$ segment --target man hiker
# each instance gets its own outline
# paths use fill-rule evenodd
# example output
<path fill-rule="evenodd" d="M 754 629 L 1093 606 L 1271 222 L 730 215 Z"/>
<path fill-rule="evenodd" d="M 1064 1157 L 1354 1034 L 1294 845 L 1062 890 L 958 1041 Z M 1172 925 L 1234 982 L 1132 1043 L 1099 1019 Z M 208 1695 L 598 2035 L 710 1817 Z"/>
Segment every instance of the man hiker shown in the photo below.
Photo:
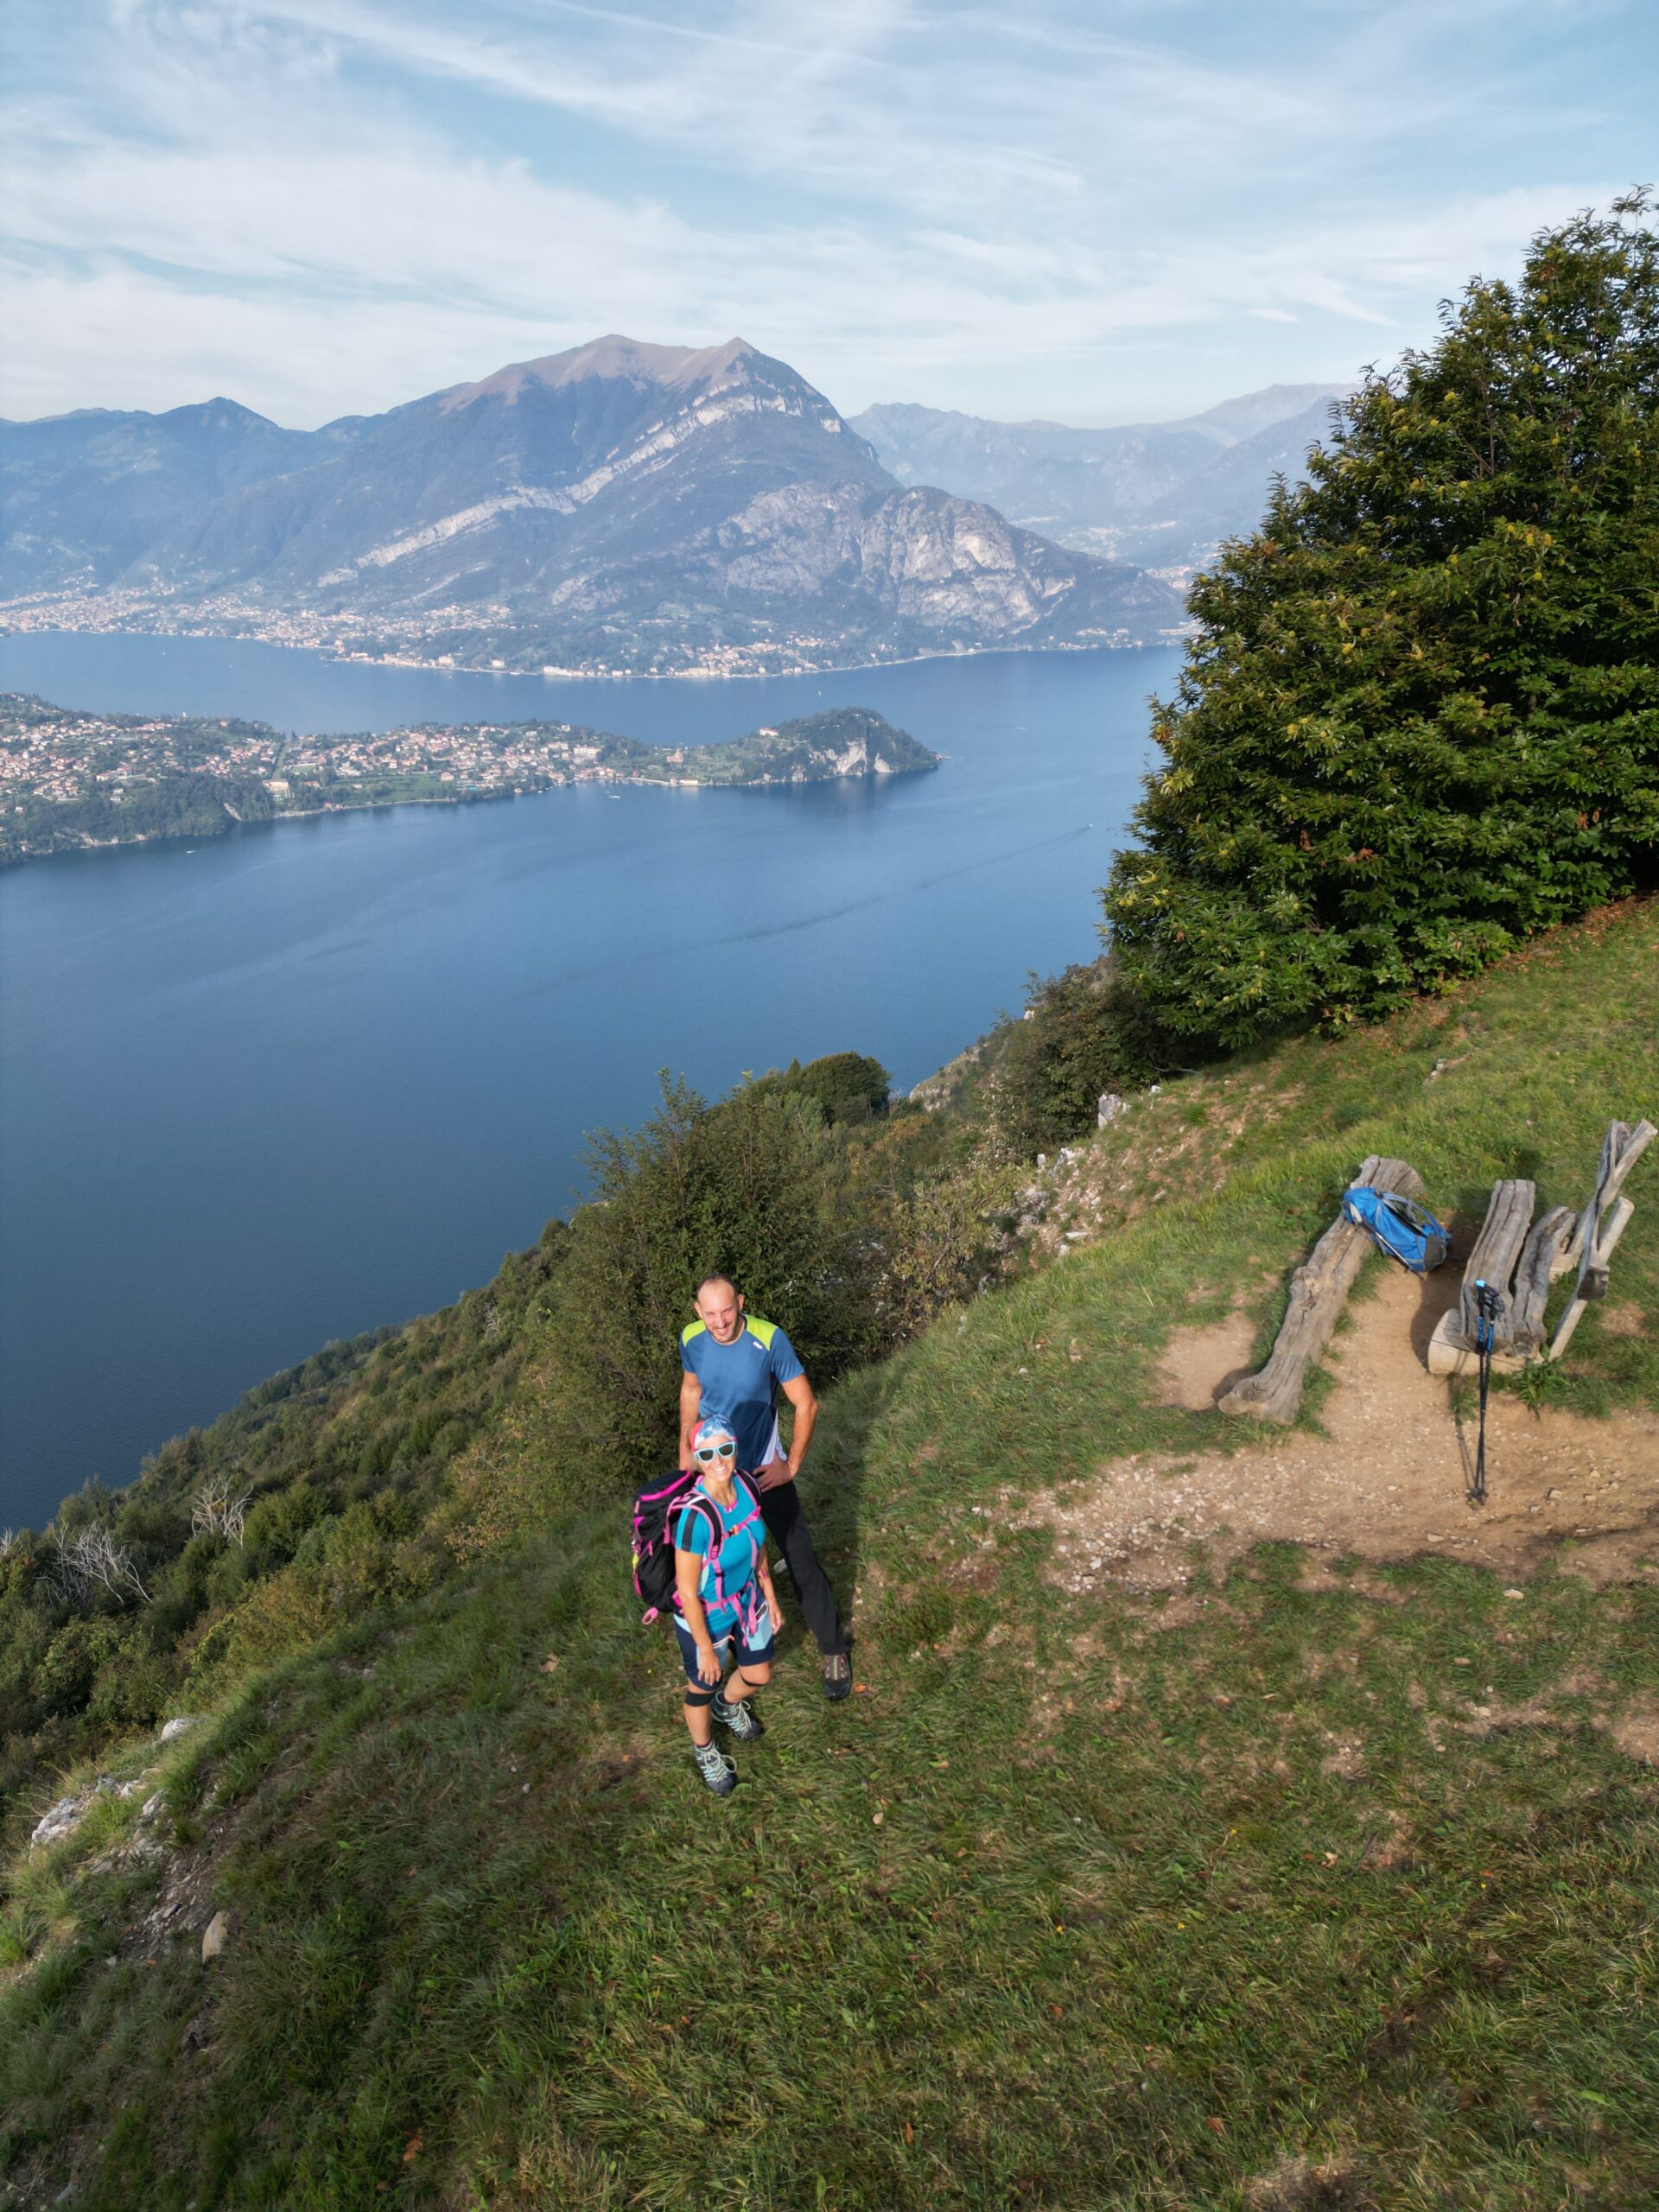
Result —
<path fill-rule="evenodd" d="M 682 1332 L 681 1466 L 693 1465 L 693 1436 L 702 1419 L 714 1417 L 731 1431 L 737 1443 L 737 1465 L 759 1493 L 764 1525 L 781 1551 L 803 1614 L 823 1656 L 823 1694 L 833 1701 L 846 1698 L 852 1686 L 848 1640 L 803 1515 L 794 1484 L 816 1424 L 817 1402 L 799 1359 L 783 1328 L 745 1313 L 745 1300 L 728 1277 L 715 1273 L 700 1281 L 694 1299 L 697 1319 Z M 777 1419 L 779 1389 L 791 1404 L 794 1416 L 789 1452 L 784 1452 Z"/>

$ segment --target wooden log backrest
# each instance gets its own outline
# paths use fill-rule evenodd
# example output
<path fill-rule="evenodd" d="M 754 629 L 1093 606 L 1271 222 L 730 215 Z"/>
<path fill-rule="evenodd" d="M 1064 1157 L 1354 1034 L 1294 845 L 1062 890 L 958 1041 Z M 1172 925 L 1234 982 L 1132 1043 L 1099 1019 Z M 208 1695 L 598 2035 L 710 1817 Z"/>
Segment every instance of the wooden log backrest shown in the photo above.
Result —
<path fill-rule="evenodd" d="M 1559 1205 L 1542 1215 L 1532 1227 L 1517 1266 L 1514 1287 L 1511 1335 L 1515 1351 L 1530 1357 L 1541 1350 L 1544 1343 L 1544 1315 L 1552 1281 L 1573 1264 L 1571 1258 L 1582 1216 L 1573 1208 Z"/>
<path fill-rule="evenodd" d="M 1655 1126 L 1644 1120 L 1633 1126 L 1617 1121 L 1610 1124 L 1603 1146 L 1594 1192 L 1581 1218 L 1573 1249 L 1580 1268 L 1574 1298 L 1593 1300 L 1605 1297 L 1607 1286 L 1605 1225 L 1610 1221 L 1627 1176 L 1656 1134 Z"/>
<path fill-rule="evenodd" d="M 1622 1186 L 1630 1172 L 1658 1132 L 1645 1118 L 1633 1126 L 1617 1122 L 1611 1124 L 1604 1143 L 1595 1191 L 1579 1220 L 1558 1273 L 1577 1262 L 1579 1274 L 1573 1295 L 1559 1320 L 1547 1355 L 1554 1361 L 1567 1349 L 1587 1302 L 1605 1297 L 1611 1257 L 1633 1211 L 1631 1202 L 1622 1195 Z"/>
<path fill-rule="evenodd" d="M 1465 1268 L 1460 1297 L 1459 1332 L 1465 1344 L 1471 1349 L 1478 1344 L 1477 1283 L 1483 1281 L 1501 1294 L 1502 1310 L 1493 1326 L 1494 1349 L 1504 1351 L 1515 1350 L 1513 1280 L 1527 1243 L 1535 1198 L 1535 1184 L 1520 1179 L 1503 1181 L 1494 1186 L 1483 1226 Z"/>

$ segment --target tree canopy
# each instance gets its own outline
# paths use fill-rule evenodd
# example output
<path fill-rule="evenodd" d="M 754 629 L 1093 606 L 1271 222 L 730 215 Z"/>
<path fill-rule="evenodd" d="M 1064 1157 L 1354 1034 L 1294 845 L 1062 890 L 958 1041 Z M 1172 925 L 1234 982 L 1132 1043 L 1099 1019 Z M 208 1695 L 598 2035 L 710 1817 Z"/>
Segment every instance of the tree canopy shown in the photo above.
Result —
<path fill-rule="evenodd" d="M 1338 413 L 1302 487 L 1276 486 L 1257 533 L 1229 544 L 1190 597 L 1197 627 L 1173 701 L 1155 704 L 1154 734 L 1166 757 L 1136 815 L 1141 845 L 1120 855 L 1103 895 L 1108 929 L 1128 990 L 1173 1033 L 1230 1046 L 1284 1024 L 1371 1015 L 1481 967 L 1531 932 L 1654 880 L 1659 838 L 1659 239 L 1639 192 L 1535 238 L 1517 283 L 1477 279 L 1444 311 L 1439 343 L 1367 379 Z"/>

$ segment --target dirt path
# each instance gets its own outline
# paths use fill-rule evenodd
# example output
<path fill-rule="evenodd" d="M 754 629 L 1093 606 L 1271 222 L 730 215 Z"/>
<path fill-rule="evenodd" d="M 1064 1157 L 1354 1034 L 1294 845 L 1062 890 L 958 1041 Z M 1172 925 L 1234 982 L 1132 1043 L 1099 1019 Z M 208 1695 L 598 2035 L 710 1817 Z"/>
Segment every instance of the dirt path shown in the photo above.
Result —
<path fill-rule="evenodd" d="M 1458 1294 L 1459 1276 L 1449 1268 L 1423 1281 L 1392 1268 L 1375 1293 L 1351 1307 L 1352 1327 L 1338 1337 L 1329 1358 L 1335 1383 L 1320 1413 L 1324 1436 L 1242 1423 L 1243 1447 L 1234 1455 L 1142 1456 L 1104 1464 L 1090 1483 L 1067 1485 L 1033 1503 L 1030 1516 L 1055 1526 L 1057 1573 L 1072 1590 L 1112 1582 L 1169 1588 L 1189 1579 L 1188 1544 L 1201 1539 L 1212 1562 L 1264 1539 L 1291 1539 L 1382 1561 L 1429 1551 L 1518 1573 L 1569 1539 L 1573 1569 L 1598 1583 L 1659 1577 L 1659 1414 L 1627 1412 L 1601 1421 L 1558 1411 L 1532 1412 L 1513 1395 L 1493 1397 L 1487 1427 L 1488 1504 L 1476 1509 L 1465 1497 L 1475 1449 L 1472 1388 L 1465 1421 L 1453 1415 L 1453 1386 L 1427 1374 L 1425 1351 L 1437 1319 Z M 1176 1331 L 1161 1364 L 1169 1403 L 1206 1407 L 1242 1367 L 1250 1335 L 1236 1315 L 1207 1330 Z"/>

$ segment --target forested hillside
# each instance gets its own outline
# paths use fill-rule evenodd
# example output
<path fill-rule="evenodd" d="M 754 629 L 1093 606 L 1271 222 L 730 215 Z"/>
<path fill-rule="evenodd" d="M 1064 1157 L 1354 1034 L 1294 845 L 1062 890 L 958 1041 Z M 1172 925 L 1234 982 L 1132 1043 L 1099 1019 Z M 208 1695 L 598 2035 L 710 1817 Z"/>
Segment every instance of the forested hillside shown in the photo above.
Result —
<path fill-rule="evenodd" d="M 986 1117 L 888 1111 L 886 1071 L 851 1052 L 766 1076 L 712 1107 L 677 1084 L 645 1129 L 596 1140 L 593 1198 L 455 1306 L 398 1328 L 331 1347 L 256 1390 L 209 1428 L 169 1441 L 125 1491 L 92 1487 L 67 1501 L 48 1532 L 6 1532 L 0 1572 L 0 1792 L 30 1787 L 38 1773 L 193 1700 L 327 1629 L 342 1610 L 414 1597 L 440 1583 L 474 1551 L 541 1525 L 551 1508 L 642 1479 L 675 1446 L 676 1344 L 694 1281 L 715 1255 L 749 1285 L 758 1310 L 782 1312 L 815 1374 L 827 1380 L 893 1344 L 995 1266 L 1023 1147 Z"/>

